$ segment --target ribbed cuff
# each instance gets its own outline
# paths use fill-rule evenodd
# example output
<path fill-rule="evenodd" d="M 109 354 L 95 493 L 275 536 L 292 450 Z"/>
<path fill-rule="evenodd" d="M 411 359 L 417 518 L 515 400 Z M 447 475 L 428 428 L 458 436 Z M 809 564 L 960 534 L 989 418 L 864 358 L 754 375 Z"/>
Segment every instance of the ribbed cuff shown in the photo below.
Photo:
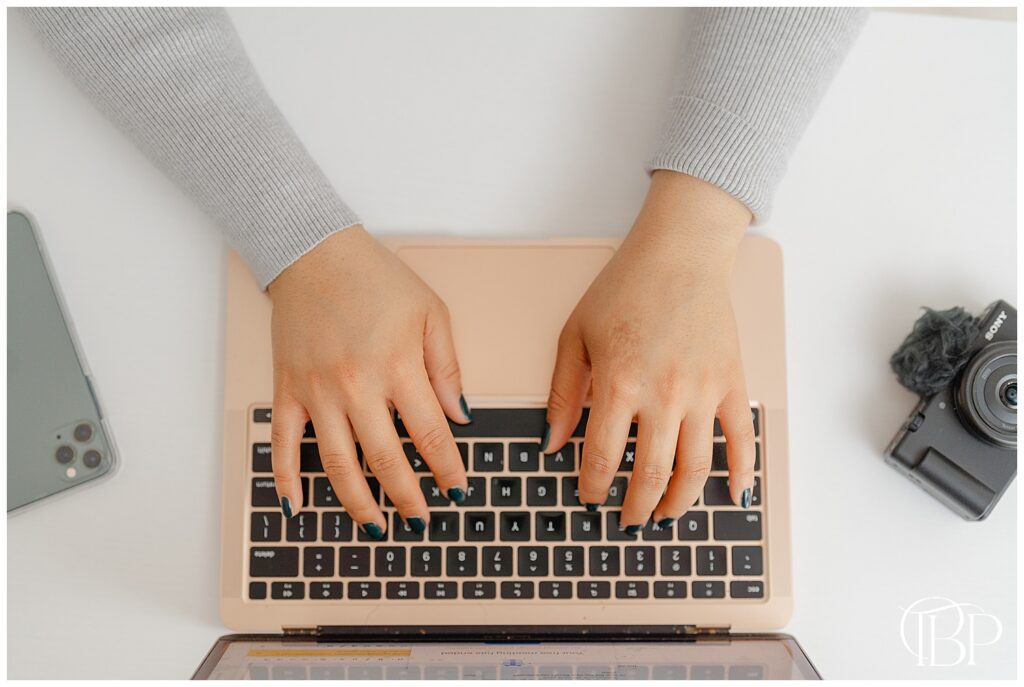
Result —
<path fill-rule="evenodd" d="M 758 222 L 768 216 L 775 184 L 784 171 L 786 160 L 785 151 L 762 136 L 739 117 L 711 103 L 687 96 L 676 96 L 673 101 L 657 152 L 645 167 L 649 173 L 659 169 L 672 170 L 699 178 L 724 190 L 748 207 Z"/>

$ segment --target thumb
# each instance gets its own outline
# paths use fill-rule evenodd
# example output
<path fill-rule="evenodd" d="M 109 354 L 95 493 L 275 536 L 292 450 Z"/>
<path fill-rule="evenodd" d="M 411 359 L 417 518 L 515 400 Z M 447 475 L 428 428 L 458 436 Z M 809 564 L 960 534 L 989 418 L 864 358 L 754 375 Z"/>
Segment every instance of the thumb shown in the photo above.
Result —
<path fill-rule="evenodd" d="M 462 386 L 459 366 L 451 333 L 450 322 L 447 308 L 441 303 L 440 307 L 430 312 L 425 323 L 423 348 L 425 368 L 431 385 L 445 415 L 455 422 L 464 424 L 472 421 L 472 414 L 462 394 Z"/>
<path fill-rule="evenodd" d="M 550 452 L 562 448 L 571 436 L 582 415 L 582 407 L 588 392 L 591 380 L 589 359 L 582 340 L 575 328 L 567 325 L 559 340 L 557 356 L 547 408 L 547 424 L 541 442 L 541 452 Z"/>

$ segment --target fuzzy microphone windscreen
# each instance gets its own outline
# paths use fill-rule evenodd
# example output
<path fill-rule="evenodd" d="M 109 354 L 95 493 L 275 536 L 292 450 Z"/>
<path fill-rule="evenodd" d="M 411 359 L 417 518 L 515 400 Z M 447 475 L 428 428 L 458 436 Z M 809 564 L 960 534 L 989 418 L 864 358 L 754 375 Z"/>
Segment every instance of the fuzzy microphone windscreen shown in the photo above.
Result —
<path fill-rule="evenodd" d="M 890 364 L 900 383 L 905 387 L 923 397 L 929 397 L 951 384 L 970 356 L 979 333 L 978 320 L 960 306 L 946 310 L 938 311 L 927 308 L 915 323 L 911 332 L 890 359 Z"/>

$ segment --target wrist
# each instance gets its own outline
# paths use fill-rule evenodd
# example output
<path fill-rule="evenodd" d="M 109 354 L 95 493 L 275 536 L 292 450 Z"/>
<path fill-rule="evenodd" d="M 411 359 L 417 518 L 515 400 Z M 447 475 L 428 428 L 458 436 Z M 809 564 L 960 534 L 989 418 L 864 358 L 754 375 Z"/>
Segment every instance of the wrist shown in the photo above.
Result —
<path fill-rule="evenodd" d="M 290 284 L 302 284 L 309 280 L 321 281 L 328 275 L 334 275 L 348 264 L 358 264 L 365 245 L 371 244 L 374 240 L 359 223 L 336 232 L 311 248 L 285 269 L 267 286 L 267 291 L 273 302 L 276 295 L 286 290 Z"/>

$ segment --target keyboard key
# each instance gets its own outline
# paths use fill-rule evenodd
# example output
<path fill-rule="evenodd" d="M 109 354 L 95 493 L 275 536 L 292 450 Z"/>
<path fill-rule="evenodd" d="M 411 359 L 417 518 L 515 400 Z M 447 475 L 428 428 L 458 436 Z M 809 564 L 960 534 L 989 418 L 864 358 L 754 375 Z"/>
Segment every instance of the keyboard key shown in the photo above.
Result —
<path fill-rule="evenodd" d="M 548 557 L 549 549 L 546 547 L 521 547 L 518 552 L 518 574 L 522 577 L 535 577 L 539 576 L 544 577 L 548 576 Z"/>
<path fill-rule="evenodd" d="M 299 549 L 295 547 L 253 547 L 250 551 L 250 577 L 296 577 L 299 573 Z"/>
<path fill-rule="evenodd" d="M 500 537 L 502 541 L 528 541 L 530 538 L 530 514 L 526 512 L 502 512 L 500 515 Z"/>
<path fill-rule="evenodd" d="M 416 577 L 439 577 L 442 573 L 442 551 L 441 547 L 427 546 L 429 547 L 412 547 L 410 557 L 410 575 Z"/>
<path fill-rule="evenodd" d="M 539 443 L 510 443 L 509 448 L 509 470 L 513 472 L 538 472 L 540 467 L 539 454 Z"/>
<path fill-rule="evenodd" d="M 694 581 L 692 584 L 692 592 L 693 598 L 724 598 L 725 594 L 725 586 L 724 582 L 718 581 Z"/>
<path fill-rule="evenodd" d="M 734 505 L 730 493 L 728 479 L 727 477 L 713 476 L 707 479 L 703 490 L 704 504 L 708 506 L 720 506 L 724 505 L 729 506 Z"/>
<path fill-rule="evenodd" d="M 253 422 L 258 423 L 271 423 L 271 408 L 257 408 L 253 410 Z"/>
<path fill-rule="evenodd" d="M 457 598 L 457 583 L 448 581 L 450 582 L 427 582 L 424 586 L 424 597 L 428 599 L 452 599 Z"/>
<path fill-rule="evenodd" d="M 391 529 L 394 542 L 424 541 L 424 533 L 417 533 L 407 525 L 397 512 L 395 512 L 392 519 L 393 523 Z"/>
<path fill-rule="evenodd" d="M 539 541 L 564 541 L 566 537 L 566 514 L 563 512 L 538 512 L 536 515 L 536 539 Z"/>
<path fill-rule="evenodd" d="M 327 542 L 348 541 L 352 541 L 353 524 L 350 516 L 345 512 L 325 512 L 322 516 L 322 532 L 321 536 L 322 540 Z"/>
<path fill-rule="evenodd" d="M 317 517 L 315 512 L 302 512 L 286 521 L 286 535 L 288 541 L 317 541 Z"/>
<path fill-rule="evenodd" d="M 674 538 L 674 529 L 677 523 L 672 523 L 663 528 L 652 521 L 647 523 L 642 532 L 642 538 L 646 541 L 672 541 Z"/>
<path fill-rule="evenodd" d="M 534 596 L 534 583 L 530 581 L 509 581 L 507 582 L 502 582 L 500 587 L 502 598 L 511 599 L 532 599 Z"/>
<path fill-rule="evenodd" d="M 578 498 L 578 477 L 575 476 L 571 477 L 562 477 L 562 506 L 577 507 L 582 506 Z"/>
<path fill-rule="evenodd" d="M 620 551 L 619 547 L 608 547 L 596 546 L 589 549 L 590 568 L 589 571 L 591 576 L 618 576 L 620 573 Z"/>
<path fill-rule="evenodd" d="M 457 512 L 436 512 L 431 515 L 431 519 L 429 525 L 429 539 L 432 541 L 459 541 L 459 524 L 460 514 Z"/>
<path fill-rule="evenodd" d="M 267 586 L 266 582 L 254 582 L 249 582 L 249 598 L 252 600 L 259 600 L 266 599 L 267 593 Z"/>
<path fill-rule="evenodd" d="M 303 552 L 304 563 L 303 568 L 304 575 L 307 577 L 330 577 L 334 575 L 334 549 L 331 547 L 306 547 Z"/>
<path fill-rule="evenodd" d="M 580 421 L 575 429 L 573 433 L 573 437 L 583 438 L 585 434 L 586 426 L 589 418 L 590 408 L 588 407 L 583 408 L 583 409 Z M 636 422 L 632 422 L 630 426 L 628 436 L 634 439 L 637 435 L 638 427 Z"/>
<path fill-rule="evenodd" d="M 386 597 L 389 599 L 418 599 L 420 595 L 420 583 L 413 581 L 393 581 L 386 584 Z"/>
<path fill-rule="evenodd" d="M 449 547 L 446 552 L 447 560 L 447 576 L 452 577 L 475 577 L 477 574 L 477 549 L 474 547 Z"/>
<path fill-rule="evenodd" d="M 495 513 L 490 511 L 484 512 L 467 512 L 465 515 L 465 530 L 464 537 L 466 541 L 494 541 L 495 537 Z"/>
<path fill-rule="evenodd" d="M 486 504 L 486 479 L 482 477 L 467 477 L 467 491 L 465 500 L 461 503 L 456 505 L 460 507 L 484 507 Z"/>
<path fill-rule="evenodd" d="M 412 442 L 403 442 L 402 446 L 405 454 L 414 472 L 430 472 L 430 469 L 424 458 L 418 452 Z"/>
<path fill-rule="evenodd" d="M 760 414 L 758 408 L 751 408 L 752 418 L 754 428 L 755 436 L 756 437 L 760 436 Z M 714 436 L 717 437 L 724 436 L 718 419 L 716 416 L 714 423 Z"/>
<path fill-rule="evenodd" d="M 762 536 L 762 521 L 760 512 L 740 511 L 722 511 L 714 513 L 714 534 L 716 539 L 721 541 L 752 540 L 760 540 Z"/>
<path fill-rule="evenodd" d="M 474 472 L 498 472 L 502 471 L 504 467 L 503 452 L 503 445 L 498 443 L 487 443 L 479 442 L 474 444 Z"/>
<path fill-rule="evenodd" d="M 554 575 L 559 577 L 572 576 L 581 576 L 585 575 L 584 550 L 583 546 L 559 546 L 554 548 Z"/>
<path fill-rule="evenodd" d="M 678 539 L 682 541 L 693 540 L 707 540 L 709 536 L 708 521 L 708 515 L 706 511 L 691 511 L 682 516 L 676 523 L 675 528 L 677 532 Z"/>
<path fill-rule="evenodd" d="M 254 507 L 279 507 L 280 503 L 276 491 L 275 482 L 273 478 L 255 478 L 252 480 L 251 497 L 251 505 Z"/>
<path fill-rule="evenodd" d="M 342 577 L 368 577 L 370 574 L 370 547 L 347 547 L 343 546 L 339 548 L 339 566 L 338 575 Z"/>
<path fill-rule="evenodd" d="M 513 548 L 505 546 L 488 546 L 483 548 L 482 553 L 482 572 L 484 577 L 494 577 L 511 576 L 513 572 Z"/>
<path fill-rule="evenodd" d="M 635 464 L 636 444 L 635 442 L 628 442 L 625 448 L 618 470 L 620 472 L 626 471 L 631 472 Z"/>
<path fill-rule="evenodd" d="M 540 583 L 539 590 L 540 598 L 550 599 L 553 598 L 572 598 L 572 583 L 563 581 L 545 581 Z"/>
<path fill-rule="evenodd" d="M 571 515 L 571 534 L 573 541 L 601 541 L 601 514 L 598 512 L 573 512 Z"/>
<path fill-rule="evenodd" d="M 619 506 L 623 505 L 628 481 L 627 477 L 621 476 L 614 478 L 609 488 L 607 498 L 604 505 L 609 506 Z"/>
<path fill-rule="evenodd" d="M 375 577 L 403 577 L 406 573 L 406 553 L 407 549 L 404 547 L 377 547 L 374 552 L 375 560 Z"/>
<path fill-rule="evenodd" d="M 274 599 L 305 599 L 305 583 L 301 582 L 273 582 L 271 585 L 271 597 Z"/>
<path fill-rule="evenodd" d="M 381 599 L 381 583 L 373 581 L 368 581 L 364 582 L 348 582 L 348 596 L 350 600 L 369 599 Z"/>
<path fill-rule="evenodd" d="M 321 460 L 317 443 L 304 442 L 300 444 L 300 471 L 306 473 L 323 473 L 324 469 Z"/>
<path fill-rule="evenodd" d="M 763 574 L 763 557 L 761 547 L 755 546 L 734 546 L 732 549 L 732 565 L 733 575 L 738 576 L 758 576 Z"/>
<path fill-rule="evenodd" d="M 730 596 L 734 598 L 764 598 L 764 584 L 760 581 L 752 581 L 742 580 L 740 581 L 734 581 L 730 583 Z"/>
<path fill-rule="evenodd" d="M 494 582 L 480 581 L 468 581 L 463 583 L 462 594 L 464 599 L 492 599 L 496 598 L 496 586 Z"/>
<path fill-rule="evenodd" d="M 343 584 L 340 582 L 310 582 L 310 599 L 333 600 L 341 599 L 343 595 Z"/>
<path fill-rule="evenodd" d="M 545 472 L 575 472 L 575 446 L 571 441 L 554 453 L 545 454 L 544 459 L 544 468 Z"/>
<path fill-rule="evenodd" d="M 457 448 L 460 454 L 465 471 L 469 469 L 468 453 L 469 449 L 469 445 L 464 442 L 457 442 Z"/>
<path fill-rule="evenodd" d="M 606 599 L 610 598 L 611 592 L 611 586 L 609 582 L 605 581 L 581 581 L 577 583 L 577 596 L 581 599 Z"/>
<path fill-rule="evenodd" d="M 686 582 L 680 581 L 657 581 L 654 585 L 654 594 L 655 598 L 686 598 L 687 594 Z"/>
<path fill-rule="evenodd" d="M 710 575 L 725 575 L 727 571 L 726 554 L 726 549 L 722 546 L 699 546 L 696 550 L 696 566 L 697 574 L 705 576 Z"/>
<path fill-rule="evenodd" d="M 268 473 L 272 472 L 271 443 L 254 443 L 252 451 L 252 471 L 255 473 Z"/>
<path fill-rule="evenodd" d="M 263 542 L 280 541 L 281 537 L 281 521 L 282 515 L 278 512 L 251 512 L 250 531 L 250 537 L 252 542 Z"/>
<path fill-rule="evenodd" d="M 450 502 L 449 498 L 440 489 L 432 476 L 420 478 L 420 487 L 428 507 L 441 507 L 448 506 Z"/>
<path fill-rule="evenodd" d="M 728 471 L 727 446 L 725 442 L 716 441 L 713 446 L 712 463 L 712 471 Z M 760 470 L 761 454 L 761 442 L 755 443 L 755 470 Z"/>
<path fill-rule="evenodd" d="M 529 477 L 527 480 L 527 506 L 553 506 L 557 505 L 557 480 L 553 477 Z"/>
<path fill-rule="evenodd" d="M 690 547 L 686 546 L 663 546 L 660 551 L 661 573 L 662 576 L 689 576 L 691 573 L 691 554 Z"/>
<path fill-rule="evenodd" d="M 314 479 L 314 505 L 324 507 L 336 507 L 341 505 L 327 477 L 318 477 Z"/>
<path fill-rule="evenodd" d="M 621 510 L 609 510 L 606 515 L 606 536 L 609 541 L 636 541 L 638 537 L 634 534 L 630 534 L 620 527 Z"/>
<path fill-rule="evenodd" d="M 652 546 L 626 546 L 624 554 L 624 562 L 625 574 L 628 576 L 654 576 L 656 565 L 655 548 Z"/>
<path fill-rule="evenodd" d="M 491 480 L 491 505 L 499 507 L 519 507 L 522 503 L 522 480 L 518 477 L 493 477 Z"/>
<path fill-rule="evenodd" d="M 615 584 L 616 597 L 625 599 L 638 598 L 648 598 L 649 594 L 649 584 L 645 581 L 620 581 Z"/>

